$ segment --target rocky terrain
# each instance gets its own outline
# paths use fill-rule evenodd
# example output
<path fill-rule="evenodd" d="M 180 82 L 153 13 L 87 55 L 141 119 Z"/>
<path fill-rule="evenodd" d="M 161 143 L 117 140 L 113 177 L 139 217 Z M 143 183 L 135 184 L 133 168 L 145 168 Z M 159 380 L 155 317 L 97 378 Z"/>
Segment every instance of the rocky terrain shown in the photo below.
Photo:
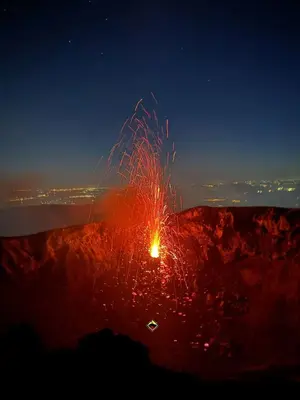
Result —
<path fill-rule="evenodd" d="M 299 321 L 300 267 L 300 209 L 242 208 L 221 208 L 197 207 L 171 217 L 170 230 L 174 226 L 178 227 L 184 265 L 191 271 L 187 288 L 183 288 L 181 295 L 150 294 L 148 274 L 139 290 L 127 280 L 120 279 L 121 273 L 117 267 L 120 258 L 112 248 L 111 234 L 104 222 L 39 233 L 31 236 L 0 239 L 1 294 L 0 299 L 1 324 L 2 328 L 9 323 L 22 319 L 33 323 L 44 335 L 46 341 L 64 344 L 97 327 L 116 327 L 149 345 L 154 355 L 159 354 L 159 363 L 170 364 L 169 355 L 162 355 L 161 346 L 173 352 L 178 352 L 179 368 L 189 368 L 199 356 L 187 355 L 187 348 L 195 349 L 205 356 L 209 347 L 212 359 L 218 354 L 227 354 L 226 360 L 234 358 L 244 363 L 296 362 L 300 356 Z M 151 335 L 144 326 L 152 317 L 159 321 L 160 328 Z"/>
<path fill-rule="evenodd" d="M 259 257 L 266 260 L 285 259 L 292 260 L 297 259 L 300 242 L 300 209 L 263 208 L 240 208 L 236 207 L 228 208 L 196 207 L 183 212 L 175 216 L 182 239 L 188 251 L 197 253 L 198 258 L 197 262 L 206 261 L 217 257 L 222 264 Z M 25 272 L 31 271 L 48 263 L 68 263 L 68 257 L 74 252 L 77 257 L 83 258 L 89 261 L 106 262 L 107 252 L 102 251 L 105 245 L 108 234 L 104 223 L 95 223 L 86 225 L 64 228 L 27 236 L 0 238 L 0 265 L 8 274 L 21 270 Z"/>

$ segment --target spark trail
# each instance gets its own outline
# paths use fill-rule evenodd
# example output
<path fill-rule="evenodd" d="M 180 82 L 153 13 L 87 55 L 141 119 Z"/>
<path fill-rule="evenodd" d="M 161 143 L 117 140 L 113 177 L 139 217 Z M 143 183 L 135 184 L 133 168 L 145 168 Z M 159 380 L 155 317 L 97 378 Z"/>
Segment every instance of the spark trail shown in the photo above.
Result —
<path fill-rule="evenodd" d="M 176 206 L 176 192 L 171 183 L 171 165 L 175 160 L 176 153 L 174 143 L 169 142 L 169 124 L 167 119 L 164 125 L 160 125 L 156 111 L 147 109 L 141 98 L 136 105 L 132 116 L 126 120 L 122 128 L 119 139 L 110 152 L 108 163 L 110 171 L 116 167 L 123 189 L 110 197 L 107 204 L 114 204 L 109 213 L 115 215 L 115 224 L 118 228 L 119 235 L 123 253 L 130 253 L 130 259 L 140 262 L 148 261 L 150 257 L 156 261 L 157 268 L 156 275 L 160 275 L 161 282 L 166 282 L 172 276 L 179 275 L 184 281 L 183 260 L 178 231 L 174 222 L 174 214 Z M 151 94 L 156 104 L 158 103 L 153 94 Z M 110 198 L 114 196 L 114 202 Z"/>

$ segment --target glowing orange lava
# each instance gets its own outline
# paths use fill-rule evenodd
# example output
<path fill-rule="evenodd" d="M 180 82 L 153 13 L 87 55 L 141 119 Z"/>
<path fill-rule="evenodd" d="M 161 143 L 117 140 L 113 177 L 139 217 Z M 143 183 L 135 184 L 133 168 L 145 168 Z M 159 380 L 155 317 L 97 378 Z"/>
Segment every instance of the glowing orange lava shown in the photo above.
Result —
<path fill-rule="evenodd" d="M 154 235 L 153 239 L 151 243 L 150 254 L 152 258 L 159 258 L 160 256 L 160 238 L 159 233 L 157 230 Z"/>

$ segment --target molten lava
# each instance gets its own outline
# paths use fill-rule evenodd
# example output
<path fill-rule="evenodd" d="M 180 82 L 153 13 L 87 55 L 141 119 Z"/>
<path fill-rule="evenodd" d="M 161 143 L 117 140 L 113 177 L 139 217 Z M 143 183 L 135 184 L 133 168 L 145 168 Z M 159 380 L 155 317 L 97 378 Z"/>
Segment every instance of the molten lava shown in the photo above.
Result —
<path fill-rule="evenodd" d="M 153 238 L 151 245 L 150 252 L 151 257 L 154 258 L 159 258 L 160 254 L 160 240 L 159 233 L 160 232 L 156 231 Z"/>

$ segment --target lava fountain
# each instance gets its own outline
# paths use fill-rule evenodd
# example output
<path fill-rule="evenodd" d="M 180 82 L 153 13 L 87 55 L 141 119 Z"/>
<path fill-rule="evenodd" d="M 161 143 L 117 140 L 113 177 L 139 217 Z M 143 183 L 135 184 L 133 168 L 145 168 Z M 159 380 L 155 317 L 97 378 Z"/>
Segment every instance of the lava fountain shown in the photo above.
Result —
<path fill-rule="evenodd" d="M 117 173 L 121 180 L 121 185 L 125 188 L 123 193 L 134 193 L 134 201 L 130 204 L 126 201 L 126 213 L 130 222 L 126 227 L 126 239 L 128 246 L 124 243 L 127 248 L 131 248 L 135 258 L 145 257 L 145 248 L 151 257 L 163 261 L 170 252 L 171 248 L 171 230 L 168 225 L 169 216 L 175 211 L 176 194 L 170 180 L 170 165 L 175 159 L 176 154 L 174 142 L 170 150 L 167 149 L 169 142 L 169 134 L 168 119 L 164 125 L 160 125 L 158 119 L 156 111 L 145 109 L 142 98 L 136 105 L 132 116 L 126 120 L 122 128 L 119 140 L 112 149 L 109 158 L 109 169 L 113 168 L 117 163 Z M 151 95 L 156 103 L 155 95 Z"/>

